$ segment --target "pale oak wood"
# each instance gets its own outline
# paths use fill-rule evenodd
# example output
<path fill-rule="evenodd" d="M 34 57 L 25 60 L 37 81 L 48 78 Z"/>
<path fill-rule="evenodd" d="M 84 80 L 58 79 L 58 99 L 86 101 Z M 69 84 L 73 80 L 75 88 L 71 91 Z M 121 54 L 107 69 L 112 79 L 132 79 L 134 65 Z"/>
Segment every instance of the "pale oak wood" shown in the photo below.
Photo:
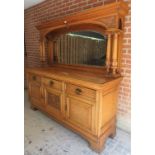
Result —
<path fill-rule="evenodd" d="M 79 133 L 87 139 L 90 143 L 92 148 L 98 152 L 102 150 L 105 141 L 108 136 L 113 135 L 114 131 L 115 125 L 116 114 L 116 109 L 118 89 L 119 84 L 121 80 L 121 77 L 113 78 L 105 80 L 104 83 L 98 83 L 104 76 L 101 74 L 94 74 L 97 76 L 97 80 L 94 76 L 94 79 L 89 81 L 89 80 L 90 74 L 84 74 L 85 82 L 83 79 L 79 80 L 84 82 L 78 82 L 80 81 L 77 79 L 85 73 L 82 71 L 78 71 L 69 69 L 65 70 L 69 75 L 66 73 L 64 77 L 60 76 L 64 70 L 62 67 L 55 70 L 55 66 L 54 68 L 47 69 L 49 74 L 47 74 L 46 68 L 30 69 L 26 68 L 28 77 L 30 77 L 35 74 L 41 79 L 39 85 L 37 82 L 37 89 L 32 87 L 34 87 L 34 81 L 30 80 L 29 79 L 28 83 L 31 87 L 29 87 L 30 100 L 32 105 L 37 108 L 45 112 L 63 124 L 67 125 L 69 127 Z M 55 106 L 51 107 L 51 103 L 49 103 L 48 95 L 52 95 L 52 97 L 57 96 L 56 98 L 59 98 L 60 109 L 55 108 Z M 59 83 L 54 87 L 48 85 L 49 81 L 55 81 Z M 76 76 L 71 78 L 70 76 L 71 72 L 79 76 L 76 80 Z M 77 88 L 82 90 L 82 92 L 76 92 Z M 43 101 L 39 100 L 43 97 Z M 72 81 L 69 80 L 72 79 Z"/>
<path fill-rule="evenodd" d="M 118 35 L 116 32 L 113 37 L 114 37 L 113 42 L 114 46 L 113 44 L 113 48 L 112 61 L 112 70 L 114 76 L 116 74 L 118 59 L 117 61 L 118 51 L 117 53 L 118 49 Z"/>
<path fill-rule="evenodd" d="M 107 49 L 106 58 L 106 62 L 107 72 L 109 72 L 110 68 L 111 63 L 110 65 L 111 51 L 111 35 L 109 32 L 108 36 Z"/>
<path fill-rule="evenodd" d="M 127 3 L 122 1 L 90 9 L 74 15 L 68 16 L 46 23 L 36 26 L 40 32 L 40 57 L 42 62 L 46 61 L 45 54 L 45 40 L 48 44 L 48 61 L 51 67 L 27 68 L 26 70 L 28 85 L 28 93 L 31 104 L 31 108 L 35 110 L 38 109 L 40 110 L 60 123 L 84 137 L 90 144 L 90 147 L 97 152 L 101 152 L 108 137 L 114 137 L 116 133 L 116 111 L 119 85 L 122 79 L 121 75 L 117 72 L 120 68 L 121 49 L 124 17 L 128 11 Z M 104 35 L 108 35 L 108 41 L 106 62 L 106 67 L 96 67 L 80 65 L 53 64 L 53 53 L 55 46 L 55 40 L 62 34 L 72 31 L 78 31 L 81 30 L 90 30 L 99 32 Z M 55 52 L 59 52 L 57 48 Z"/>

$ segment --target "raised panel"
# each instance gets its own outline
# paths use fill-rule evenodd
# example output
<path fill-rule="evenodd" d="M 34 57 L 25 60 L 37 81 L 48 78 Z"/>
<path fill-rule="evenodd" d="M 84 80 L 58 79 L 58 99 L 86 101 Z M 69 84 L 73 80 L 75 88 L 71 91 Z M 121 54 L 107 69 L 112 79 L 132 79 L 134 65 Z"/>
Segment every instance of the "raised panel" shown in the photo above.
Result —
<path fill-rule="evenodd" d="M 117 101 L 117 97 L 118 91 L 117 89 L 115 90 L 111 90 L 111 92 L 107 93 L 108 94 L 102 96 L 102 106 L 101 104 L 102 114 L 101 112 L 102 116 L 102 120 L 101 129 L 103 128 L 105 124 L 106 124 L 112 119 L 116 116 Z"/>
<path fill-rule="evenodd" d="M 36 98 L 40 98 L 41 96 L 40 86 L 35 84 L 31 84 L 30 88 L 31 86 L 31 93 L 30 93 L 32 97 Z"/>
<path fill-rule="evenodd" d="M 57 91 L 51 90 L 53 89 L 45 88 L 45 97 L 46 111 L 49 113 L 53 116 L 58 118 L 61 117 L 62 113 L 62 102 L 63 104 L 62 97 L 62 93 Z"/>
<path fill-rule="evenodd" d="M 71 97 L 67 97 L 67 118 L 68 122 L 72 123 L 73 124 L 78 127 L 89 130 L 92 130 L 92 123 L 93 107 L 92 105 L 87 103 L 83 101 L 78 100 Z"/>
<path fill-rule="evenodd" d="M 42 89 L 40 85 L 35 83 L 31 83 L 30 81 L 29 86 L 29 90 L 30 100 L 32 104 L 43 108 L 45 106 L 44 101 L 44 99 L 42 93 Z"/>
<path fill-rule="evenodd" d="M 47 102 L 48 106 L 49 106 L 58 110 L 61 110 L 61 104 L 60 97 L 61 96 L 50 93 L 48 93 L 47 96 Z"/>
<path fill-rule="evenodd" d="M 32 97 L 31 96 L 30 100 L 32 104 L 42 109 L 43 108 L 45 107 L 44 100 L 42 99 L 40 99 Z"/>

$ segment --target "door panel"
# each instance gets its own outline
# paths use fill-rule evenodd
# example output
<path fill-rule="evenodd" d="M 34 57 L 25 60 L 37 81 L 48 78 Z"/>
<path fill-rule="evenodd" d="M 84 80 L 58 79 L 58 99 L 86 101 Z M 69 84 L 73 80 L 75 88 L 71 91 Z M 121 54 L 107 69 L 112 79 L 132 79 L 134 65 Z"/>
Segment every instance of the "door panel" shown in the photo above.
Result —
<path fill-rule="evenodd" d="M 54 89 L 45 88 L 45 97 L 46 111 L 48 111 L 51 115 L 55 117 L 60 118 L 62 114 L 62 93 L 58 91 L 52 90 Z"/>
<path fill-rule="evenodd" d="M 75 99 L 72 97 L 67 97 L 67 121 L 68 121 L 73 124 L 81 128 L 89 130 L 92 130 L 92 126 L 93 124 L 92 120 L 93 114 L 93 105 L 87 103 L 83 101 Z"/>
<path fill-rule="evenodd" d="M 35 84 L 31 84 L 31 96 L 35 98 L 39 98 L 37 99 L 41 98 L 41 93 L 40 86 Z"/>
<path fill-rule="evenodd" d="M 29 91 L 30 99 L 32 104 L 38 106 L 42 108 L 45 106 L 44 102 L 44 98 L 42 94 L 42 86 L 41 88 L 40 84 L 33 83 L 29 83 Z"/>
<path fill-rule="evenodd" d="M 57 95 L 53 93 L 48 93 L 47 97 L 48 103 L 47 101 L 48 106 L 51 106 L 49 107 L 54 108 L 60 111 L 61 111 L 61 101 L 59 100 L 61 100 L 59 95 Z"/>

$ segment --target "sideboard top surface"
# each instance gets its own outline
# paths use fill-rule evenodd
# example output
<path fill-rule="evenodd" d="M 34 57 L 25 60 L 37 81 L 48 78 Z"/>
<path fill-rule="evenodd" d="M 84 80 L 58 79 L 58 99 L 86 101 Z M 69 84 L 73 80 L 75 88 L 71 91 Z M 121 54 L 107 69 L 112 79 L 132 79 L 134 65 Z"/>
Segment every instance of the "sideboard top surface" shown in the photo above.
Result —
<path fill-rule="evenodd" d="M 98 85 L 98 86 L 117 79 L 117 80 L 120 79 L 121 81 L 121 76 L 117 77 L 106 77 L 105 74 L 92 72 L 83 71 L 66 68 L 54 67 L 38 67 L 34 68 L 34 67 L 32 68 L 26 68 L 26 71 L 30 73 L 38 74 L 44 76 L 54 78 L 56 78 L 60 80 L 66 81 L 70 81 L 75 80 L 80 82 L 84 82 L 86 83 Z"/>

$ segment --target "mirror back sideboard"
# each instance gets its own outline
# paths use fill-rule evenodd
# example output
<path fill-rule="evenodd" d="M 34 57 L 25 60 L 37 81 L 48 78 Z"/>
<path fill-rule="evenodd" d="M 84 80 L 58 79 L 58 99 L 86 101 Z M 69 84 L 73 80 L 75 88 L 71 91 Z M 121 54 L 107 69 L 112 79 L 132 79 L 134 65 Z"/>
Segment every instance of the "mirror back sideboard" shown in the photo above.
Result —
<path fill-rule="evenodd" d="M 119 85 L 122 79 L 120 71 L 121 67 L 121 55 L 124 18 L 128 11 L 128 5 L 121 0 L 120 1 L 87 10 L 73 15 L 67 16 L 36 26 L 40 33 L 40 59 L 42 63 L 42 67 L 36 68 L 26 68 L 27 78 L 28 90 L 31 107 L 33 110 L 39 109 L 66 127 L 74 131 L 84 137 L 89 143 L 91 148 L 97 152 L 101 152 L 103 150 L 105 142 L 108 137 L 114 137 L 116 132 L 116 114 Z M 46 60 L 46 54 L 48 57 L 49 68 L 43 65 Z"/>

